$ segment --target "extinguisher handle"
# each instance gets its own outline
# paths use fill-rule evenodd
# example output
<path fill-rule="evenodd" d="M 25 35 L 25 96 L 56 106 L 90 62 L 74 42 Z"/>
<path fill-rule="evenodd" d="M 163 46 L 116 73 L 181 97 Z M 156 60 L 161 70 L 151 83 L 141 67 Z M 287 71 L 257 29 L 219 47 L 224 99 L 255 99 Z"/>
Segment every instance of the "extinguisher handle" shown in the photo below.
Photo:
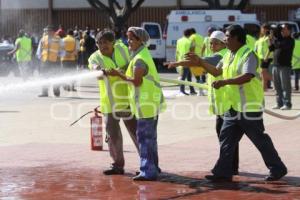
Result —
<path fill-rule="evenodd" d="M 98 115 L 102 112 L 100 111 L 99 110 L 100 106 L 96 106 L 98 107 L 94 108 L 94 112 L 96 116 L 100 116 Z"/>

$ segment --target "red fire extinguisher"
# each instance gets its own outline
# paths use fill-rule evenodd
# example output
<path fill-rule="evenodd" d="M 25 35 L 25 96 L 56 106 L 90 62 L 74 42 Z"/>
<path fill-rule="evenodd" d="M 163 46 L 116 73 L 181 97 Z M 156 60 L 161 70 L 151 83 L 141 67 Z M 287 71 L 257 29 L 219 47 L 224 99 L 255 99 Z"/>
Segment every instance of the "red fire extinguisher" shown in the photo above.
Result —
<path fill-rule="evenodd" d="M 103 150 L 103 126 L 102 115 L 100 111 L 96 108 L 94 110 L 94 117 L 93 115 L 90 119 L 91 125 L 91 150 L 99 151 Z"/>
<path fill-rule="evenodd" d="M 91 113 L 95 113 L 93 114 L 95 115 L 90 118 L 91 128 L 90 132 L 91 144 L 91 150 L 98 151 L 104 150 L 103 149 L 103 120 L 102 113 L 98 110 L 99 106 L 95 108 L 94 111 L 90 111 L 81 116 L 78 120 L 74 121 L 70 126 L 74 125 L 76 123 L 80 120 L 85 116 Z"/>

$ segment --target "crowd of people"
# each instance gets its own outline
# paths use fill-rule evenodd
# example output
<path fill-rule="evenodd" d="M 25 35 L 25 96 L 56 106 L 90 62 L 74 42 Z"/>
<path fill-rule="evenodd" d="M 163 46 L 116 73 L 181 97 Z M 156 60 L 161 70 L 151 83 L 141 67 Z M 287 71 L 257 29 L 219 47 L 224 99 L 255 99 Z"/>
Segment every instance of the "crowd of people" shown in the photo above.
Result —
<path fill-rule="evenodd" d="M 289 110 L 292 108 L 291 95 L 292 92 L 291 79 L 293 73 L 295 78 L 294 87 L 294 91 L 299 91 L 300 52 L 299 48 L 300 41 L 299 39 L 300 33 L 292 33 L 292 27 L 287 23 L 277 26 L 266 24 L 262 24 L 259 38 L 256 37 L 246 32 L 246 44 L 255 52 L 259 59 L 261 70 L 261 77 L 263 80 L 264 90 L 272 89 L 271 82 L 273 82 L 273 86 L 276 92 L 277 100 L 277 104 L 273 107 L 274 109 Z M 194 28 L 189 28 L 183 31 L 183 36 L 177 41 L 176 52 L 176 60 L 178 61 L 182 60 L 187 52 L 192 52 L 201 57 L 206 57 L 213 54 L 210 47 L 210 42 L 209 38 L 212 32 L 218 29 L 214 27 L 210 27 L 207 32 L 207 36 L 205 37 L 195 32 Z M 183 66 L 178 66 L 177 68 L 180 75 L 180 79 L 183 80 L 191 81 L 193 74 L 197 82 L 202 83 L 206 80 L 206 74 L 204 70 L 194 67 L 188 69 Z M 182 84 L 180 87 L 180 96 L 191 95 L 197 95 L 196 90 L 192 87 L 190 87 L 190 93 L 185 92 L 185 88 Z M 200 89 L 199 95 L 203 95 L 203 93 Z"/>

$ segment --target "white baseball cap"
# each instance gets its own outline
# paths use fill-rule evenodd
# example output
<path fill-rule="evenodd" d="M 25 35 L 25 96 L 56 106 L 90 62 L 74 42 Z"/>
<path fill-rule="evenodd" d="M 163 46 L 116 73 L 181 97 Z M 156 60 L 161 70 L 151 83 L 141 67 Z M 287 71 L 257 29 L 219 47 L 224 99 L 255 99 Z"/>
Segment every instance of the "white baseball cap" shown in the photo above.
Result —
<path fill-rule="evenodd" d="M 216 39 L 224 43 L 225 41 L 225 37 L 226 37 L 224 33 L 221 31 L 216 31 L 212 32 L 212 34 L 210 35 L 210 39 Z"/>

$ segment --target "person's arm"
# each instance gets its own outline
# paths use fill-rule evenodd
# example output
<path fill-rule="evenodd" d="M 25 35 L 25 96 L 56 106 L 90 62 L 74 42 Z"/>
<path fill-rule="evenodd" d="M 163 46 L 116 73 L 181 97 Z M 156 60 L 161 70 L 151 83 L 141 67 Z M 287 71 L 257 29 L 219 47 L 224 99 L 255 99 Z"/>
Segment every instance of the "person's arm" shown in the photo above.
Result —
<path fill-rule="evenodd" d="M 253 78 L 253 74 L 245 73 L 247 74 L 243 74 L 235 78 L 222 80 L 216 81 L 212 83 L 212 85 L 215 89 L 219 89 L 221 87 L 228 85 L 240 85 L 244 84 L 248 82 Z"/>
<path fill-rule="evenodd" d="M 143 82 L 143 77 L 146 71 L 144 68 L 136 67 L 134 69 L 134 75 L 133 77 L 129 77 L 124 74 L 120 71 L 114 69 L 107 71 L 105 71 L 105 74 L 112 76 L 118 76 L 125 81 L 132 83 L 135 87 L 139 87 Z"/>
<path fill-rule="evenodd" d="M 185 60 L 184 60 L 177 62 L 172 62 L 168 63 L 168 68 L 171 68 L 179 66 L 194 67 L 196 66 L 203 67 L 206 71 L 214 76 L 218 76 L 222 74 L 222 69 L 221 67 L 217 68 L 216 66 L 210 64 L 201 58 L 199 57 L 194 53 L 189 53 L 187 54 L 186 55 Z"/>
<path fill-rule="evenodd" d="M 19 41 L 16 41 L 16 43 L 15 48 L 11 51 L 6 54 L 10 55 L 15 54 L 20 48 L 20 46 Z"/>
<path fill-rule="evenodd" d="M 37 58 L 40 59 L 41 59 L 42 55 L 42 39 L 40 39 L 36 53 Z"/>

